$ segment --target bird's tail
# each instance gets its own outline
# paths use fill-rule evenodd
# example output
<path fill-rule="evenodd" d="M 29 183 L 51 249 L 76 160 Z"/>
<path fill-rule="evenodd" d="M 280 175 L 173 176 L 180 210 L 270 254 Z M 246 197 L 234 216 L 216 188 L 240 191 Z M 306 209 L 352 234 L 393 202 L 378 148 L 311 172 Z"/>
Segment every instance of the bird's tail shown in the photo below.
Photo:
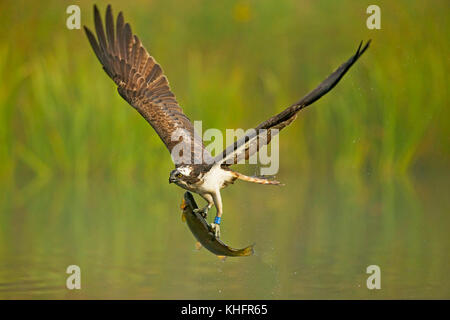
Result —
<path fill-rule="evenodd" d="M 237 179 L 254 183 L 269 185 L 282 185 L 279 181 L 270 179 L 263 177 L 251 176 L 247 176 L 237 172 L 233 171 L 232 172 L 232 173 L 236 179 Z"/>

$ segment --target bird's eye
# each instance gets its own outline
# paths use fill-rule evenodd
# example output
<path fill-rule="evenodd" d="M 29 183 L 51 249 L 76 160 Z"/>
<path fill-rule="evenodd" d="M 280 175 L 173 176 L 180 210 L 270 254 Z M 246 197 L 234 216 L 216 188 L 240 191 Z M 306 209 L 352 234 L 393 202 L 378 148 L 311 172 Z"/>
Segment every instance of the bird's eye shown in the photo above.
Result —
<path fill-rule="evenodd" d="M 179 172 L 176 176 L 177 178 L 181 178 L 183 175 L 180 173 Z"/>

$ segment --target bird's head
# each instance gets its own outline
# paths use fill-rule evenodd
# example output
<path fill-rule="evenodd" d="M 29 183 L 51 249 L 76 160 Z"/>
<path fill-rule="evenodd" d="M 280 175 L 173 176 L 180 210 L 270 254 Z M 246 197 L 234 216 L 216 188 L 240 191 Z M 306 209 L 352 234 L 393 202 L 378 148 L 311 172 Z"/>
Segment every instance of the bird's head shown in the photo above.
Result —
<path fill-rule="evenodd" d="M 193 168 L 190 166 L 180 166 L 170 172 L 169 181 L 169 183 L 174 183 L 182 187 L 188 185 L 194 181 L 192 181 Z"/>

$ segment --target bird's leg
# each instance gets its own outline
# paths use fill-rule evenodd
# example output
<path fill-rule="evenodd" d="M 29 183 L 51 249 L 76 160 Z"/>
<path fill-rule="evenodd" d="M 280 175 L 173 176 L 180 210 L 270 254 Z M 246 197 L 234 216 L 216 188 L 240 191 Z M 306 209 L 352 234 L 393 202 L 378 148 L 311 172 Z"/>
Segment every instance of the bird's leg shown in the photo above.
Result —
<path fill-rule="evenodd" d="M 208 202 L 206 206 L 202 208 L 194 209 L 193 211 L 197 213 L 200 213 L 205 220 L 207 218 L 207 214 L 208 212 L 214 204 L 214 202 L 212 196 L 208 194 L 203 194 L 205 195 L 200 195 Z"/>
<path fill-rule="evenodd" d="M 210 223 L 213 230 L 216 237 L 217 238 L 221 237 L 220 236 L 220 227 L 222 212 L 222 202 L 220 192 L 218 189 L 212 196 L 213 198 L 214 204 L 216 207 L 217 212 L 215 218 L 214 223 Z"/>

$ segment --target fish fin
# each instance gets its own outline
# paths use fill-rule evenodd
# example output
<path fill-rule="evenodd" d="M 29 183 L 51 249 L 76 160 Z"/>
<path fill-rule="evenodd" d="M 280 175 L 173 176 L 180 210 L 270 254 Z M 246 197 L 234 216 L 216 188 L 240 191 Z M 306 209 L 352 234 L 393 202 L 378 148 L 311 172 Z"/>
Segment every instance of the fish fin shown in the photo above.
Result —
<path fill-rule="evenodd" d="M 180 207 L 183 211 L 187 206 L 187 204 L 184 198 L 181 203 Z"/>
<path fill-rule="evenodd" d="M 196 249 L 199 250 L 203 247 L 201 243 L 197 241 L 195 244 Z"/>
<path fill-rule="evenodd" d="M 227 257 L 228 256 L 218 255 L 217 256 L 221 261 L 225 261 Z"/>
<path fill-rule="evenodd" d="M 182 222 L 185 223 L 186 221 L 186 217 L 184 212 L 182 212 L 181 217 Z"/>

